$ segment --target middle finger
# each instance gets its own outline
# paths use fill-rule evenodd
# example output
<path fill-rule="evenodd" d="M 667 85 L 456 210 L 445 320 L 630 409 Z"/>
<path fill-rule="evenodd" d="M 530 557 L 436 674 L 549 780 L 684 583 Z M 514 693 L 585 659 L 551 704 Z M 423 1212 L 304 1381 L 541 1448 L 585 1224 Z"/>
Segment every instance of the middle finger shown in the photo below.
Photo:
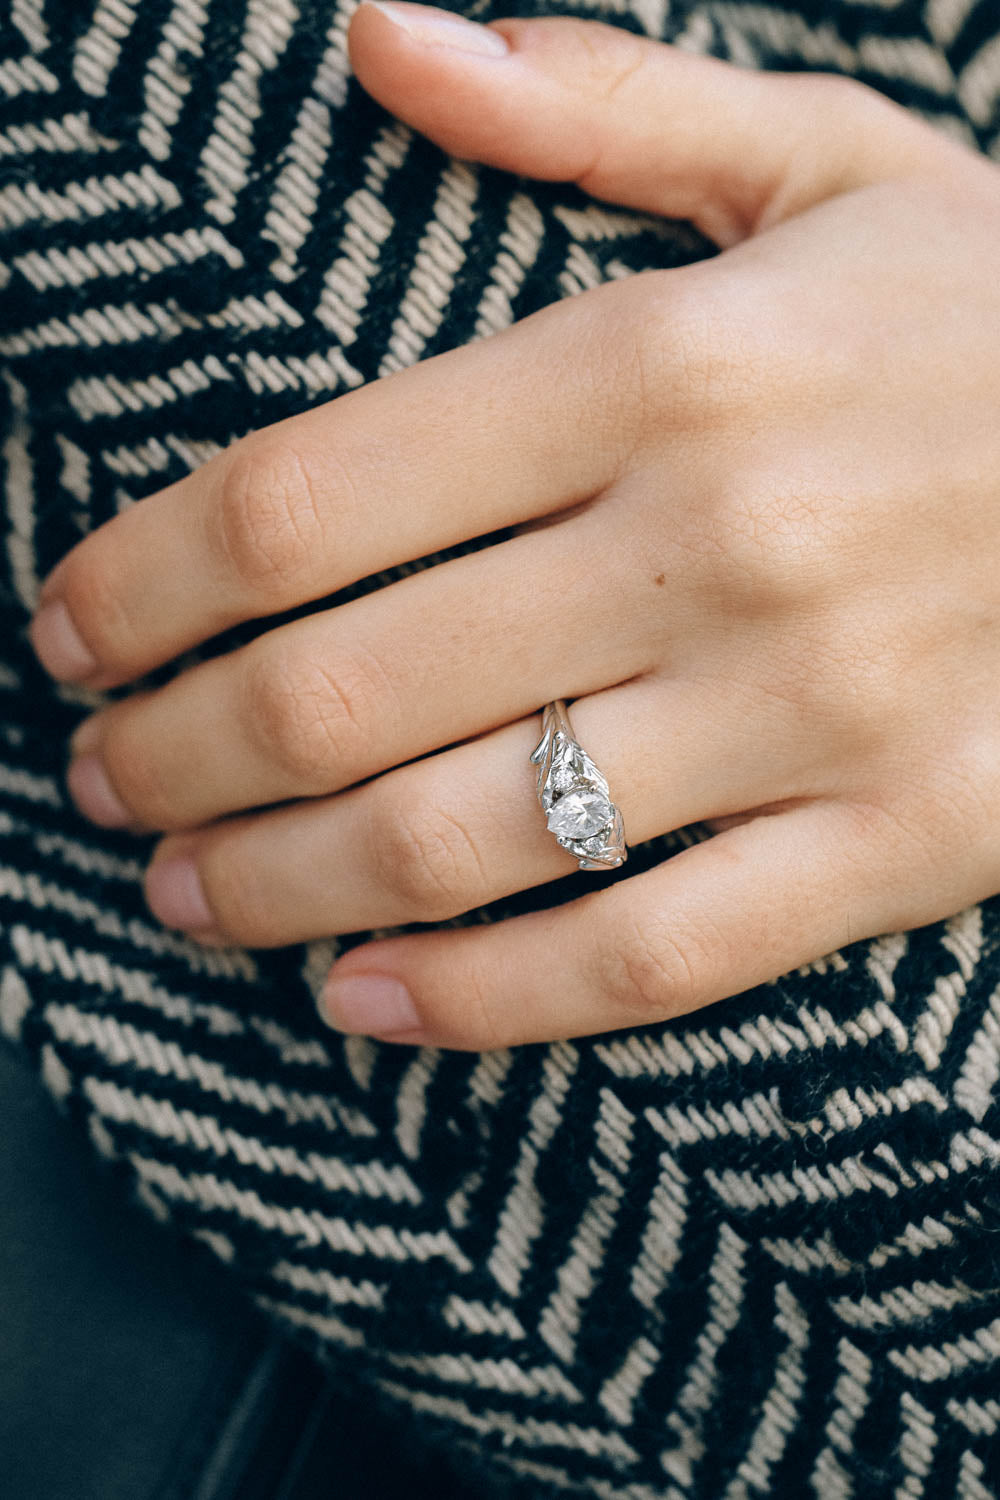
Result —
<path fill-rule="evenodd" d="M 89 720 L 76 735 L 69 785 L 84 813 L 105 825 L 132 823 L 165 830 L 193 827 L 234 811 L 291 799 L 329 794 L 422 754 L 519 718 L 554 696 L 580 696 L 648 669 L 636 623 L 642 612 L 623 607 L 619 588 L 589 590 L 589 559 L 606 538 L 603 523 L 591 509 L 553 526 L 425 570 L 361 599 L 276 629 L 231 654 L 197 665 L 161 689 L 127 699 Z M 626 540 L 617 559 L 603 558 L 621 578 L 631 577 Z"/>

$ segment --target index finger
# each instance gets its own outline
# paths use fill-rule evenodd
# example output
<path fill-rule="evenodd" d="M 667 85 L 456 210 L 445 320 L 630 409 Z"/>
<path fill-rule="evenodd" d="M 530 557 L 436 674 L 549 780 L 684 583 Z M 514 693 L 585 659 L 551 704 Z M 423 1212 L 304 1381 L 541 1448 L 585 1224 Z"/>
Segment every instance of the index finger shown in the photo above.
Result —
<path fill-rule="evenodd" d="M 128 681 L 238 622 L 270 615 L 324 596 L 389 567 L 579 502 L 608 485 L 620 463 L 629 432 L 628 399 L 635 387 L 628 350 L 634 297 L 627 282 L 543 310 L 500 334 L 442 355 L 242 439 L 186 478 L 125 511 L 80 543 L 57 567 L 43 590 L 31 637 L 42 663 L 56 677 L 103 688 Z"/>

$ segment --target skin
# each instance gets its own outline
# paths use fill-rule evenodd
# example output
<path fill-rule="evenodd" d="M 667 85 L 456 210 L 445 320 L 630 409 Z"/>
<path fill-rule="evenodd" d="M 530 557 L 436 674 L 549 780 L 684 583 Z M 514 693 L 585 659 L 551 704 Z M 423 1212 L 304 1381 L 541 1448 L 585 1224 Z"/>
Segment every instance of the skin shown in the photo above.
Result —
<path fill-rule="evenodd" d="M 611 283 L 551 307 L 496 336 L 431 360 L 244 439 L 186 479 L 115 518 L 77 546 L 46 583 L 32 639 L 53 675 L 99 687 L 126 683 L 239 620 L 268 616 L 397 563 L 508 525 L 523 528 L 513 538 L 289 625 L 92 716 L 76 734 L 69 784 L 82 811 L 100 824 L 163 830 L 146 882 L 152 911 L 201 940 L 266 946 L 414 921 L 439 921 L 575 868 L 543 824 L 529 762 L 545 701 L 569 698 L 578 738 L 606 774 L 632 844 L 696 820 L 712 821 L 717 836 L 635 876 L 561 906 L 489 926 L 435 930 L 361 945 L 336 963 L 323 1006 L 330 1024 L 399 1041 L 479 1049 L 592 1033 L 676 1016 L 774 977 L 854 939 L 934 921 L 1000 890 L 1000 280 L 1000 170 L 855 83 L 818 76 L 768 76 L 731 69 L 598 24 L 559 19 L 494 23 L 509 51 L 485 53 L 481 29 L 420 7 L 361 5 L 350 28 L 351 57 L 361 83 L 388 108 L 455 154 L 533 177 L 574 181 L 603 201 L 694 221 L 725 249 L 715 260 Z"/>

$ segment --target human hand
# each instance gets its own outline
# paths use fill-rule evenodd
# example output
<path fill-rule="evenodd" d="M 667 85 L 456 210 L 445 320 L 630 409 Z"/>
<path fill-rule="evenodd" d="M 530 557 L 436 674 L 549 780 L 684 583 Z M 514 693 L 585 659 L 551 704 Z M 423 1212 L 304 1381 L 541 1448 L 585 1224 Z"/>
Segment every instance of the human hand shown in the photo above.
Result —
<path fill-rule="evenodd" d="M 1000 172 L 860 86 L 841 80 L 746 73 L 588 22 L 502 21 L 487 33 L 449 16 L 437 41 L 417 31 L 434 13 L 364 5 L 351 24 L 352 58 L 361 81 L 381 102 L 454 153 L 536 177 L 574 181 L 604 200 L 694 221 L 726 250 L 716 260 L 612 283 L 547 309 L 499 335 L 439 357 L 252 436 L 82 541 L 49 579 L 32 633 L 54 675 L 100 687 L 126 683 L 240 620 L 269 616 L 398 563 L 506 526 L 549 523 L 288 625 L 96 714 L 78 732 L 69 783 L 82 810 L 101 824 L 166 830 L 147 877 L 152 910 L 197 937 L 263 946 L 454 915 L 574 868 L 544 826 L 529 762 L 544 702 L 568 697 L 579 739 L 608 778 L 631 844 L 695 821 L 712 821 L 718 835 L 658 865 L 561 906 L 491 925 L 429 931 L 362 945 L 335 964 L 327 1015 L 344 1029 L 454 1047 L 486 1048 L 654 1022 L 746 989 L 856 938 L 933 921 L 1000 889 L 1000 278 Z"/>

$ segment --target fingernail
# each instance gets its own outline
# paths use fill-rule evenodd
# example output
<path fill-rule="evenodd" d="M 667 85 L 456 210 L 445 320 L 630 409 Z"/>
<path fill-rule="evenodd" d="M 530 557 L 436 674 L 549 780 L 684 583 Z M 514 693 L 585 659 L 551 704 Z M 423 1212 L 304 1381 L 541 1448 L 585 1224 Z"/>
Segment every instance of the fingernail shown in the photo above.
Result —
<path fill-rule="evenodd" d="M 73 761 L 67 773 L 67 785 L 77 807 L 89 820 L 103 827 L 112 828 L 124 827 L 132 822 L 132 816 L 113 789 L 99 757 L 95 755 L 82 755 Z"/>
<path fill-rule="evenodd" d="M 364 974 L 343 978 L 331 976 L 323 990 L 320 1001 L 320 1014 L 326 1023 L 336 1029 L 347 1033 L 390 1038 L 397 1035 L 418 1033 L 421 1029 L 419 1016 L 407 989 L 398 979 L 378 974 Z"/>
<path fill-rule="evenodd" d="M 66 604 L 61 600 L 42 606 L 29 627 L 29 635 L 37 656 L 47 671 L 55 678 L 66 681 L 78 681 L 92 675 L 98 667 L 98 661 L 79 635 Z"/>
<path fill-rule="evenodd" d="M 152 911 L 165 925 L 193 932 L 213 930 L 215 920 L 206 900 L 199 872 L 193 860 L 186 856 L 166 857 L 151 866 L 146 875 L 146 900 Z"/>
<path fill-rule="evenodd" d="M 395 3 L 395 0 L 366 0 L 415 40 L 425 45 L 444 46 L 469 53 L 498 57 L 506 55 L 510 49 L 504 38 L 497 32 L 465 18 L 434 7 Z"/>

